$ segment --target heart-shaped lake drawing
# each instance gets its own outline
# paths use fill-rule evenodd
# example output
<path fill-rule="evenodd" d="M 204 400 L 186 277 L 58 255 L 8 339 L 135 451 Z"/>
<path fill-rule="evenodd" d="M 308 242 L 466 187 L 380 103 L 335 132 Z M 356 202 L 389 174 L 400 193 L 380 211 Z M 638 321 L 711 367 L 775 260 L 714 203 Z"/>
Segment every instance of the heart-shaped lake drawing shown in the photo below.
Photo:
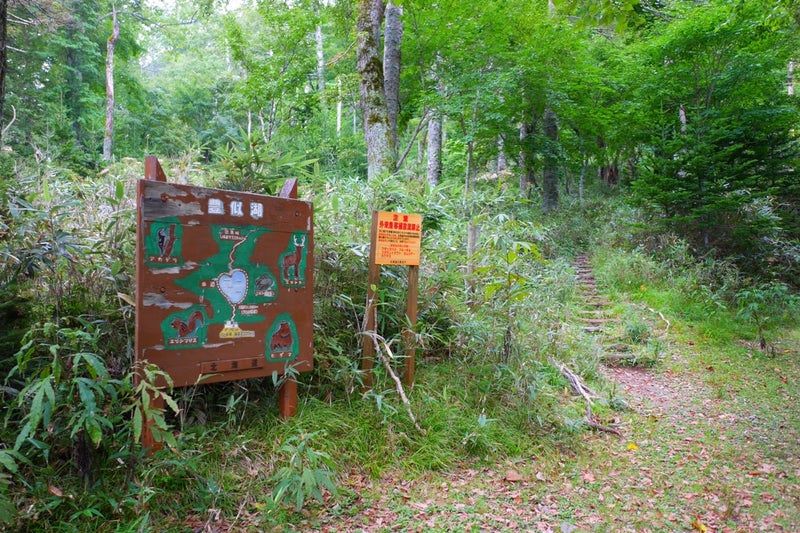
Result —
<path fill-rule="evenodd" d="M 247 286 L 248 282 L 246 272 L 240 269 L 234 269 L 227 273 L 220 274 L 217 279 L 217 285 L 220 291 L 230 304 L 237 305 L 243 301 L 247 293 Z"/>

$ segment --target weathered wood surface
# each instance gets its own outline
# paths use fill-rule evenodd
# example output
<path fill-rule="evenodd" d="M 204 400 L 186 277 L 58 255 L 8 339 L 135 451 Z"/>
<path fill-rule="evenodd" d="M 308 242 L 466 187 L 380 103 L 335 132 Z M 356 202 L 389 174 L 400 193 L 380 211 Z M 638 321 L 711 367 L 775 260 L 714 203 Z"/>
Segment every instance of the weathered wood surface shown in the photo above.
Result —
<path fill-rule="evenodd" d="M 283 373 L 287 363 L 304 372 L 313 368 L 313 210 L 311 202 L 145 180 L 138 183 L 137 268 L 137 359 L 155 363 L 172 377 L 176 386 L 268 376 L 274 372 Z"/>

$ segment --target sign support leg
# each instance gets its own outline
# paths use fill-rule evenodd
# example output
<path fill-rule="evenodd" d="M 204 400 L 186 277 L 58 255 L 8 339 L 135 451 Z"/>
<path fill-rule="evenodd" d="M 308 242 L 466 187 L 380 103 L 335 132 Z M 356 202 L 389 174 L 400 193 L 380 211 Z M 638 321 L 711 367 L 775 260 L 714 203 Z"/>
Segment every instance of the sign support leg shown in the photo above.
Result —
<path fill-rule="evenodd" d="M 279 387 L 279 411 L 281 418 L 287 418 L 295 416 L 297 412 L 298 398 L 298 382 L 293 378 L 289 378 Z"/>
<path fill-rule="evenodd" d="M 373 380 L 372 370 L 374 364 L 375 350 L 373 337 L 376 333 L 376 317 L 378 286 L 380 275 L 380 267 L 376 262 L 376 247 L 378 224 L 378 212 L 374 211 L 371 232 L 367 297 L 364 324 L 361 367 L 363 375 L 362 389 L 366 391 L 372 388 Z"/>
<path fill-rule="evenodd" d="M 416 342 L 415 333 L 413 329 L 417 321 L 417 301 L 419 277 L 419 265 L 410 265 L 408 273 L 407 302 L 406 309 L 407 327 L 404 333 L 404 342 L 406 350 L 406 355 L 403 381 L 406 386 L 412 386 L 414 381 L 415 369 Z"/>

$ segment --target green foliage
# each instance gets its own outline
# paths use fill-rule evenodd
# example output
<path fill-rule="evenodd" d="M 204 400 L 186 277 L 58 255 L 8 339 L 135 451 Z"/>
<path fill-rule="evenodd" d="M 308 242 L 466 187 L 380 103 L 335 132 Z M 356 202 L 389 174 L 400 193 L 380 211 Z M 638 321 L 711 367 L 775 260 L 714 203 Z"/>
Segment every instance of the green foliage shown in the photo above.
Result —
<path fill-rule="evenodd" d="M 787 19 L 779 31 L 768 31 L 770 8 L 757 2 L 735 5 L 724 2 L 712 2 L 701 7 L 679 4 L 674 20 L 660 28 L 646 45 L 644 58 L 660 73 L 638 97 L 650 106 L 651 125 L 640 174 L 632 186 L 639 203 L 655 210 L 651 221 L 685 237 L 696 250 L 730 257 L 753 273 L 764 274 L 766 258 L 776 256 L 772 242 L 791 237 L 793 215 L 773 206 L 795 198 L 796 179 L 787 177 L 785 169 L 792 167 L 799 154 L 793 130 L 800 108 L 785 93 L 785 67 L 798 45 Z"/>
<path fill-rule="evenodd" d="M 327 490 L 336 496 L 336 489 L 333 483 L 333 463 L 330 457 L 326 453 L 315 450 L 311 445 L 311 441 L 320 435 L 325 436 L 320 431 L 310 433 L 302 432 L 298 435 L 287 438 L 277 451 L 285 459 L 285 464 L 270 478 L 275 484 L 273 491 L 273 498 L 277 504 L 289 503 L 294 504 L 296 511 L 302 510 L 307 499 L 312 497 L 322 504 L 324 501 L 322 490 Z"/>
<path fill-rule="evenodd" d="M 786 317 L 796 317 L 800 309 L 800 297 L 792 292 L 785 284 L 777 282 L 764 283 L 743 289 L 736 294 L 737 316 L 756 326 L 759 344 L 762 350 L 767 349 L 767 341 L 765 335 L 765 329 L 773 322 L 778 322 Z"/>
<path fill-rule="evenodd" d="M 49 464 L 52 451 L 75 448 L 76 467 L 90 483 L 93 478 L 93 449 L 97 449 L 113 435 L 122 418 L 122 413 L 117 406 L 124 384 L 111 376 L 101 358 L 95 353 L 101 333 L 97 325 L 85 321 L 79 329 L 60 327 L 53 323 L 47 323 L 33 327 L 23 340 L 24 344 L 16 356 L 17 363 L 6 378 L 5 386 L 14 392 L 16 399 L 14 406 L 6 415 L 6 424 L 17 421 L 18 427 L 13 449 L 25 454 L 30 460 L 41 456 Z M 65 457 L 51 457 L 58 462 Z M 18 391 L 14 385 L 22 384 Z"/>
<path fill-rule="evenodd" d="M 318 178 L 319 170 L 316 160 L 304 158 L 300 155 L 290 152 L 285 154 L 275 153 L 274 148 L 255 135 L 248 136 L 244 131 L 240 131 L 240 139 L 218 150 L 216 154 L 221 164 L 225 168 L 226 174 L 219 184 L 220 187 L 232 190 L 256 192 L 264 194 L 275 195 L 279 192 L 279 185 L 288 178 L 292 178 L 314 180 Z"/>

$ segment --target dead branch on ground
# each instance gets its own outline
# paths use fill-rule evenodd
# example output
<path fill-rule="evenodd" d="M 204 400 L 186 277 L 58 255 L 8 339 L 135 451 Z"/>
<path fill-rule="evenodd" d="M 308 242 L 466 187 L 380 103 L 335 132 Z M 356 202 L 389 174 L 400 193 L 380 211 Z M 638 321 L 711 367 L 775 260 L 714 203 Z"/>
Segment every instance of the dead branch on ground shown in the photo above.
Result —
<path fill-rule="evenodd" d="M 598 423 L 592 411 L 593 399 L 598 399 L 601 397 L 585 384 L 580 377 L 569 369 L 565 364 L 557 362 L 551 359 L 549 363 L 560 371 L 561 374 L 566 378 L 573 390 L 583 397 L 586 402 L 587 413 L 583 421 L 589 428 L 599 431 L 611 433 L 616 435 L 622 437 L 621 432 L 614 428 Z"/>
<path fill-rule="evenodd" d="M 394 381 L 396 390 L 405 406 L 409 417 L 419 432 L 424 435 L 425 431 L 418 423 L 412 410 L 410 402 L 405 393 L 404 388 L 400 379 L 394 371 L 391 366 L 390 360 L 394 359 L 394 355 L 391 349 L 391 342 L 388 342 L 379 335 L 372 332 L 365 332 L 364 334 L 370 335 L 373 339 L 376 353 L 381 360 L 387 372 Z M 385 351 L 385 355 L 381 348 L 381 344 Z"/>

